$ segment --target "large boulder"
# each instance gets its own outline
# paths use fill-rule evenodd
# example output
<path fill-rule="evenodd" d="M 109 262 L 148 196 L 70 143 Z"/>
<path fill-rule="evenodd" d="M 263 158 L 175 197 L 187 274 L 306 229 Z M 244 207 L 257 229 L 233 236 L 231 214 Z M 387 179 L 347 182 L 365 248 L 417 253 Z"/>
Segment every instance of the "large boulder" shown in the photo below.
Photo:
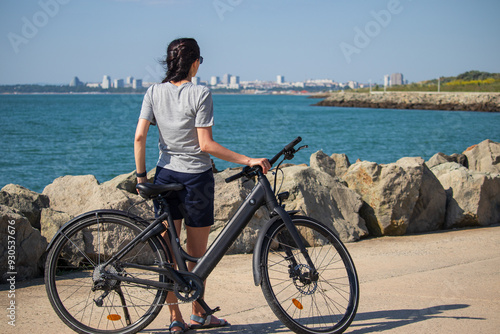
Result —
<path fill-rule="evenodd" d="M 348 242 L 356 241 L 369 234 L 364 221 L 359 214 L 359 212 L 363 204 L 361 197 L 336 178 L 315 168 L 304 166 L 292 166 L 283 168 L 284 176 L 284 180 L 280 191 L 288 191 L 290 195 L 289 199 L 285 202 L 287 210 L 299 210 L 304 214 L 318 220 L 326 225 L 336 232 L 343 241 Z M 278 174 L 278 186 L 281 181 L 280 174 Z M 273 182 L 273 176 L 270 176 L 270 181 Z"/>
<path fill-rule="evenodd" d="M 443 189 L 429 173 L 422 158 L 402 158 L 395 163 L 379 165 L 373 162 L 364 161 L 358 162 L 350 167 L 344 178 L 350 188 L 360 194 L 364 202 L 361 214 L 365 220 L 371 233 L 378 236 L 383 235 L 402 235 L 408 232 L 421 232 L 440 228 L 444 220 L 444 210 L 446 199 Z"/>
<path fill-rule="evenodd" d="M 446 190 L 448 196 L 446 222 L 444 227 L 448 228 L 468 226 L 486 226 L 500 223 L 500 174 L 484 173 L 470 170 L 457 163 L 450 162 L 433 167 L 432 171 L 437 177 Z"/>
<path fill-rule="evenodd" d="M 128 211 L 132 205 L 135 205 L 142 200 L 138 194 L 120 188 L 117 183 L 111 181 L 100 184 L 93 175 L 83 175 L 81 176 L 65 176 L 58 178 L 51 184 L 45 187 L 43 194 L 49 197 L 50 201 L 50 209 L 57 211 L 66 213 L 73 217 L 89 211 L 100 209 L 112 209 Z M 135 206 L 135 213 L 152 215 L 152 205 L 145 206 Z"/>
<path fill-rule="evenodd" d="M 0 192 L 0 204 L 19 210 L 23 216 L 25 216 L 33 227 L 39 230 L 41 229 L 40 221 L 42 209 L 49 207 L 49 200 L 47 196 L 37 193 L 19 185 L 9 184 L 4 186 Z"/>
<path fill-rule="evenodd" d="M 214 213 L 215 223 L 211 230 L 209 238 L 209 244 L 216 238 L 250 192 L 255 184 L 254 180 L 247 180 L 241 179 L 228 183 L 224 182 L 226 178 L 239 172 L 239 169 L 227 169 L 222 172 L 214 174 L 215 186 L 215 194 Z M 266 208 L 259 208 L 249 223 L 242 232 L 228 251 L 229 254 L 242 253 L 252 253 L 259 231 L 269 218 Z"/>
<path fill-rule="evenodd" d="M 143 202 L 140 196 L 120 187 L 123 183 L 111 181 L 100 184 L 94 176 L 90 175 L 84 175 L 80 176 L 65 176 L 58 178 L 44 189 L 43 194 L 47 196 L 50 200 L 50 208 L 42 210 L 41 225 L 43 235 L 49 240 L 51 240 L 56 231 L 66 222 L 79 215 L 93 210 L 106 209 L 113 209 L 125 211 L 129 211 L 144 218 L 152 218 L 154 214 L 152 203 L 151 201 Z M 128 177 L 116 177 L 126 180 Z"/>
<path fill-rule="evenodd" d="M 322 151 L 321 150 L 314 153 L 310 156 L 310 167 L 311 167 L 326 173 L 332 176 L 336 176 L 336 163 L 334 159 L 330 157 Z"/>
<path fill-rule="evenodd" d="M 481 172 L 500 173 L 500 143 L 494 142 L 488 139 L 476 145 L 475 145 L 466 150 L 463 154 L 467 156 L 468 162 L 468 168 L 475 171 Z"/>
<path fill-rule="evenodd" d="M 336 177 L 342 178 L 347 171 L 350 166 L 349 158 L 344 154 L 335 154 L 335 153 L 330 156 L 326 155 L 323 151 L 320 150 L 312 154 L 310 158 L 310 167 L 317 169 L 330 175 Z"/>
<path fill-rule="evenodd" d="M 20 211 L 0 204 L 0 237 L 2 241 L 0 244 L 0 270 L 2 274 L 1 281 L 4 282 L 11 276 L 10 272 L 15 272 L 16 280 L 23 280 L 40 276 L 43 271 L 43 255 L 48 244 L 45 238 L 41 236 L 40 231 L 32 227 L 27 218 L 22 215 Z M 14 262 L 8 262 L 13 259 L 8 256 L 14 256 Z"/>
<path fill-rule="evenodd" d="M 47 239 L 50 242 L 56 233 L 66 222 L 70 221 L 73 217 L 69 215 L 69 214 L 65 212 L 59 211 L 49 208 L 43 208 L 41 214 L 41 221 L 40 219 L 41 227 L 41 235 Z"/>
<path fill-rule="evenodd" d="M 103 183 L 102 186 L 109 186 L 115 188 L 121 189 L 133 194 L 137 193 L 136 189 L 137 181 L 136 173 L 137 172 L 133 171 L 125 174 L 119 175 L 112 179 Z M 147 173 L 148 182 L 153 183 L 156 171 L 156 167 Z"/>
<path fill-rule="evenodd" d="M 466 167 L 468 167 L 468 161 L 466 155 L 462 154 L 456 154 L 456 153 L 449 156 L 441 152 L 438 152 L 427 161 L 426 164 L 428 168 L 431 168 L 440 164 L 446 163 L 449 162 L 455 162 L 460 164 Z"/>
<path fill-rule="evenodd" d="M 447 195 L 443 187 L 437 178 L 425 164 L 423 168 L 422 180 L 419 191 L 419 196 L 412 213 L 407 231 L 407 233 L 418 233 L 437 230 L 441 229 L 444 226 L 446 214 Z"/>
<path fill-rule="evenodd" d="M 351 165 L 349 160 L 346 154 L 340 153 L 334 153 L 330 156 L 335 162 L 335 172 L 338 177 L 342 178 L 345 174 Z"/>

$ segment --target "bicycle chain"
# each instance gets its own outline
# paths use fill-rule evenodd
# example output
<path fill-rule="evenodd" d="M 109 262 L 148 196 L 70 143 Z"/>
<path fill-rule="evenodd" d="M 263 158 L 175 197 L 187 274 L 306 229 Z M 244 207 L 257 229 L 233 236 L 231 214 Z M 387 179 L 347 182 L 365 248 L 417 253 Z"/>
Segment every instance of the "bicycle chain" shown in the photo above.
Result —
<path fill-rule="evenodd" d="M 189 303 L 189 301 L 183 301 L 179 299 L 178 298 L 178 302 L 174 303 L 153 304 L 142 305 L 138 305 L 128 306 L 131 307 L 140 307 L 159 306 L 167 306 L 185 304 Z M 137 284 L 130 282 L 122 282 L 123 285 L 124 283 L 128 286 L 134 287 L 138 287 L 142 289 L 151 290 L 148 288 L 141 284 Z M 110 305 L 112 306 L 101 306 L 104 307 L 123 307 L 123 305 L 116 306 Z M 157 276 L 155 275 L 157 274 L 147 274 L 143 273 L 143 275 Z M 160 290 L 157 288 L 153 288 L 153 290 Z M 172 291 L 168 291 L 167 293 L 170 292 L 174 292 Z"/>

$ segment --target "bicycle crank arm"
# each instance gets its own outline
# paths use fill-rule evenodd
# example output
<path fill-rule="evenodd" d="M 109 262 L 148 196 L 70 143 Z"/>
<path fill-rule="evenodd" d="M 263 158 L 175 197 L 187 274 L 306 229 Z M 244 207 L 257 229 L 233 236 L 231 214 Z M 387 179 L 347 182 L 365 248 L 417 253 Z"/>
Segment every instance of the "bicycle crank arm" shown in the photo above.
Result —
<path fill-rule="evenodd" d="M 122 266 L 125 267 L 143 270 L 156 272 L 164 275 L 169 279 L 182 286 L 187 286 L 188 284 L 186 282 L 178 272 L 169 266 L 167 266 L 164 268 L 157 268 L 141 265 L 130 263 L 123 263 Z"/>

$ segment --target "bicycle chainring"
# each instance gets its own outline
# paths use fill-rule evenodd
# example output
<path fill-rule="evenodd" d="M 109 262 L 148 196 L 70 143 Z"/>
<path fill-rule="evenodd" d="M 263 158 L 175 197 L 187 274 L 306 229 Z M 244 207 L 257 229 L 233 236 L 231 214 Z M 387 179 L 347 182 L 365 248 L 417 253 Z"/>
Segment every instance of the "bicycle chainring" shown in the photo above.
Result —
<path fill-rule="evenodd" d="M 197 276 L 191 273 L 182 273 L 183 278 L 188 282 L 188 286 L 184 287 L 180 286 L 179 284 L 175 283 L 174 288 L 174 292 L 178 299 L 183 302 L 191 302 L 195 301 L 203 295 L 204 289 L 204 284 L 202 280 Z"/>

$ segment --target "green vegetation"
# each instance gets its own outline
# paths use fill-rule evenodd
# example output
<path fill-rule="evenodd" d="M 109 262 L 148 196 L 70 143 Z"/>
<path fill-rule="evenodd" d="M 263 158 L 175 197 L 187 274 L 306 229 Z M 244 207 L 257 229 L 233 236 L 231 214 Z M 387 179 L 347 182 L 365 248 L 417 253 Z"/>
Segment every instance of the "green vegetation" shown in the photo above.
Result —
<path fill-rule="evenodd" d="M 438 79 L 429 80 L 400 86 L 387 87 L 386 91 L 407 91 L 438 92 L 438 84 L 440 92 L 500 92 L 500 73 L 492 73 L 477 71 L 469 71 L 454 77 L 442 77 Z M 384 86 L 378 86 L 372 87 L 372 91 L 384 91 Z M 368 92 L 370 88 L 361 88 L 354 91 L 361 92 Z"/>

